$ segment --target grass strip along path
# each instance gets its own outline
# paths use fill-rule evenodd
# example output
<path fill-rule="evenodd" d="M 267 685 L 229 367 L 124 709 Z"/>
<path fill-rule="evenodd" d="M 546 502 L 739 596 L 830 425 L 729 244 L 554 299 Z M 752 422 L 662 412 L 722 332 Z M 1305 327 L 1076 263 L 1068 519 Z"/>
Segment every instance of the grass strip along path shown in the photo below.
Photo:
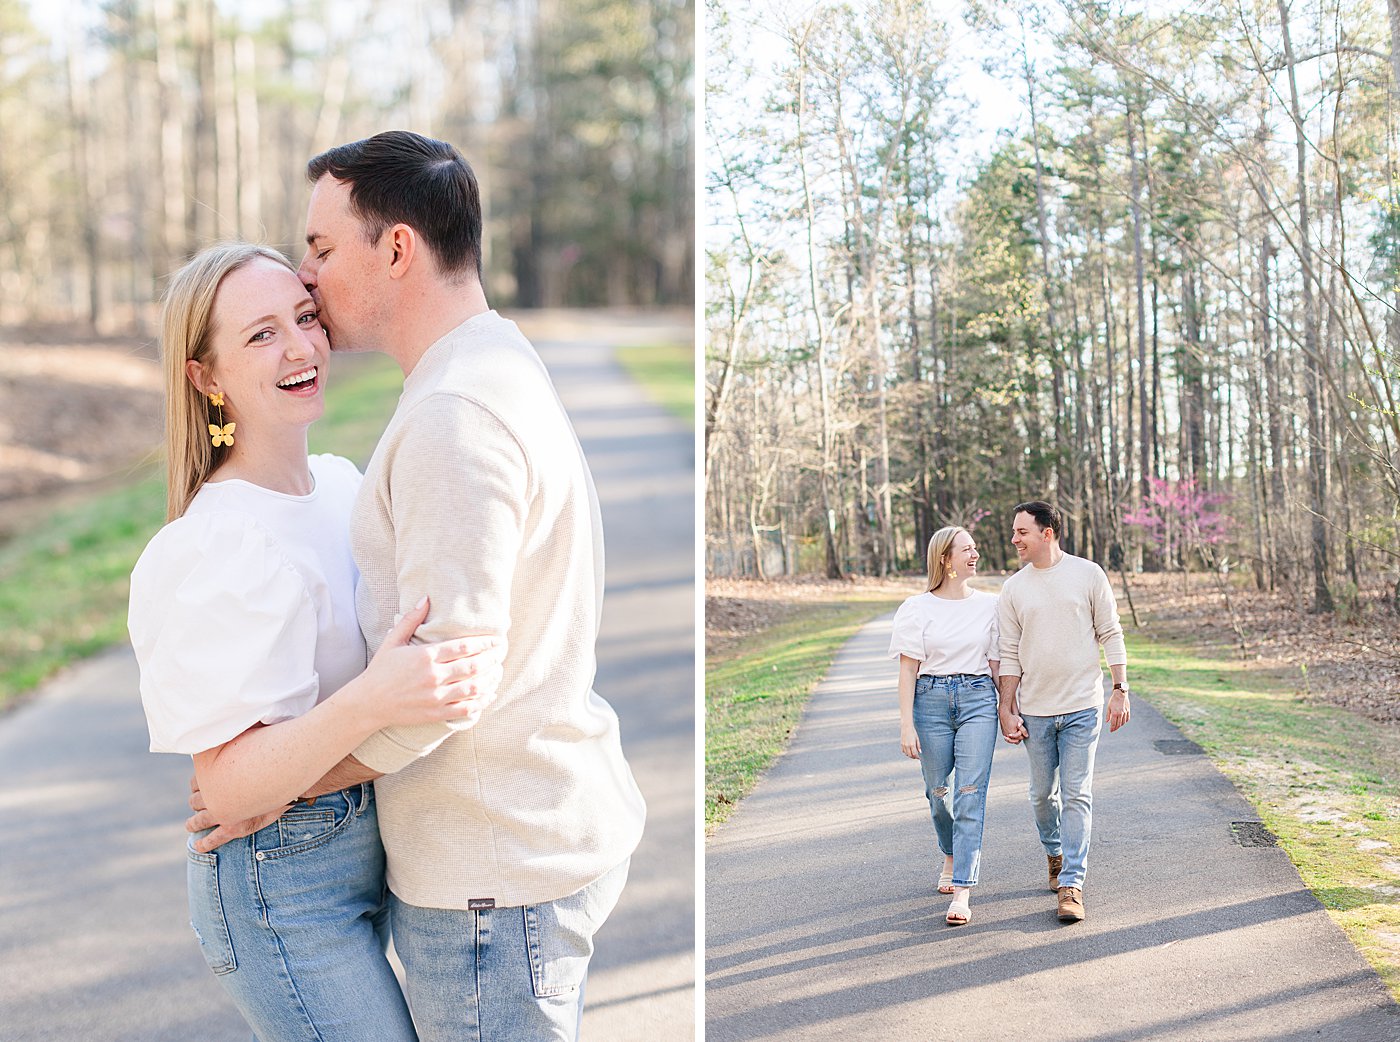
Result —
<path fill-rule="evenodd" d="M 1213 655 L 1191 645 L 1128 628 L 1129 674 L 1135 689 L 1210 757 L 1258 812 L 1307 885 L 1400 1001 L 1400 733 L 1349 711 L 1308 701 L 1287 675 Z M 724 653 L 706 660 L 706 831 L 720 825 L 782 751 L 814 685 L 823 678 L 840 646 L 865 623 L 898 605 L 870 600 L 796 605 L 778 624 L 758 631 Z M 889 704 L 891 743 L 897 739 L 894 665 L 890 665 Z"/>
<path fill-rule="evenodd" d="M 126 482 L 73 506 L 64 508 L 0 546 L 0 709 L 65 665 L 125 639 L 130 572 L 146 543 L 164 522 L 164 465 L 154 460 L 133 468 Z M 381 355 L 339 361 L 339 374 L 328 384 L 326 417 L 311 428 L 310 451 L 334 452 L 364 463 L 396 404 L 403 377 L 397 365 Z"/>
<path fill-rule="evenodd" d="M 638 345 L 618 347 L 615 352 L 616 359 L 634 380 L 644 387 L 651 399 L 694 428 L 695 422 L 695 351 L 692 343 L 679 344 Z"/>
<path fill-rule="evenodd" d="M 720 825 L 780 752 L 799 719 L 813 686 L 825 675 L 837 651 L 865 622 L 898 606 L 899 600 L 870 595 L 851 602 L 824 601 L 793 606 L 787 618 L 750 636 L 723 653 L 707 657 L 705 676 L 706 704 L 706 748 L 705 819 L 707 830 Z"/>
<path fill-rule="evenodd" d="M 1306 700 L 1289 676 L 1244 662 L 1210 656 L 1191 644 L 1127 632 L 1131 681 L 1186 737 L 1198 743 L 1252 805 L 1297 868 L 1303 880 L 1400 1001 L 1400 732 L 1345 709 Z"/>
<path fill-rule="evenodd" d="M 115 485 L 73 506 L 63 508 L 0 546 L 0 710 L 66 665 L 125 640 L 130 571 L 146 544 L 164 522 L 164 470 L 153 454 L 152 460 L 136 466 Z M 310 452 L 334 452 L 364 465 L 395 407 L 403 381 L 399 367 L 383 355 L 337 356 L 326 396 L 326 415 L 310 431 Z M 693 424 L 693 350 L 689 345 L 619 348 L 618 359 L 652 399 Z"/>

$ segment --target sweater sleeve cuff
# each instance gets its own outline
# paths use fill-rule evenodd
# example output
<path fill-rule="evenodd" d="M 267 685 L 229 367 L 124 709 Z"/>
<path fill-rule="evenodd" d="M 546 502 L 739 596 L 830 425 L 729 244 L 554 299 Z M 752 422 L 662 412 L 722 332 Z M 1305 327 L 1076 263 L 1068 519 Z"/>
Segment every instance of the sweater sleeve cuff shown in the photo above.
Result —
<path fill-rule="evenodd" d="M 1106 662 L 1110 666 L 1127 664 L 1127 656 L 1125 643 L 1123 637 L 1119 634 L 1108 641 L 1104 648 Z"/>
<path fill-rule="evenodd" d="M 438 725 L 423 725 L 416 727 L 396 727 L 384 729 L 370 736 L 355 749 L 352 755 L 365 766 L 382 774 L 394 773 L 436 748 L 453 731 Z M 425 737 L 429 742 L 423 744 Z"/>

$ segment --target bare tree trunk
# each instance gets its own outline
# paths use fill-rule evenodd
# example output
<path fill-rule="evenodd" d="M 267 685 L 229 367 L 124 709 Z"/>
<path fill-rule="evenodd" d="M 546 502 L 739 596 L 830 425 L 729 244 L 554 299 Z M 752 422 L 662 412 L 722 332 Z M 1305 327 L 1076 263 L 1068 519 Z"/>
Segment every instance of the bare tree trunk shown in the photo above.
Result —
<path fill-rule="evenodd" d="M 1149 226 L 1149 236 L 1151 244 L 1151 363 L 1149 380 L 1150 402 L 1148 409 L 1148 437 L 1150 441 L 1150 460 L 1144 459 L 1143 470 L 1158 479 L 1164 478 L 1165 468 L 1159 420 L 1161 416 L 1162 388 L 1159 343 L 1159 280 L 1161 268 L 1157 236 Z M 1149 213 L 1155 212 L 1154 173 L 1152 165 L 1144 161 L 1144 169 Z M 1139 110 L 1140 127 L 1143 131 L 1143 150 L 1147 150 L 1147 136 L 1144 118 Z"/>
<path fill-rule="evenodd" d="M 161 123 L 160 147 L 161 187 L 163 210 L 161 245 L 161 268 L 168 272 L 182 262 L 188 252 L 185 230 L 185 156 L 181 97 L 176 39 L 179 27 L 173 0 L 154 0 L 152 11 L 155 21 L 157 75 L 159 82 L 159 108 Z"/>
<path fill-rule="evenodd" d="M 87 289 L 85 307 L 88 325 L 96 330 L 101 312 L 99 277 L 101 263 L 96 216 L 90 179 L 92 167 L 89 154 L 91 93 L 84 59 L 87 51 L 75 22 L 71 24 L 67 60 L 69 115 L 71 123 L 71 157 L 76 181 L 78 221 L 83 248 Z"/>
<path fill-rule="evenodd" d="M 809 177 L 807 155 L 807 46 L 812 26 L 808 23 L 799 37 L 794 41 L 798 59 L 797 140 L 799 172 L 801 176 L 807 257 L 807 287 L 816 334 L 814 349 L 817 364 L 818 434 L 818 484 L 822 516 L 821 521 L 826 577 L 832 579 L 843 578 L 841 559 L 836 543 L 830 479 L 835 462 L 832 443 L 832 416 L 826 360 L 827 346 L 826 306 L 818 284 L 816 236 L 817 221 Z"/>
<path fill-rule="evenodd" d="M 238 215 L 239 233 L 243 238 L 255 240 L 263 238 L 261 184 L 260 180 L 262 167 L 259 144 L 259 110 L 256 92 L 256 54 L 253 37 L 241 32 L 234 43 L 235 102 L 237 115 L 238 159 Z"/>
<path fill-rule="evenodd" d="M 1284 419 L 1282 400 L 1282 374 L 1278 347 L 1273 338 L 1273 315 L 1271 309 L 1270 272 L 1274 251 L 1272 240 L 1265 234 L 1260 250 L 1261 293 L 1261 346 L 1264 353 L 1264 373 L 1267 404 L 1270 475 L 1270 500 L 1269 523 L 1272 528 L 1273 566 L 1271 572 L 1271 589 L 1281 582 L 1288 582 L 1292 573 L 1292 562 L 1279 543 L 1280 534 L 1287 530 L 1289 511 L 1287 498 Z"/>
<path fill-rule="evenodd" d="M 240 163 L 238 153 L 238 116 L 236 106 L 234 63 L 234 44 L 232 40 L 219 39 L 215 41 L 214 62 L 214 91 L 216 115 L 216 194 L 220 237 L 237 235 L 239 229 L 238 190 Z"/>
<path fill-rule="evenodd" d="M 1396 170 L 1395 155 L 1396 141 L 1395 121 L 1400 121 L 1400 0 L 1388 0 L 1388 10 L 1390 53 L 1390 69 L 1389 102 L 1391 126 L 1387 127 L 1389 165 L 1388 192 L 1390 207 L 1400 210 L 1400 170 Z M 1393 357 L 1400 356 L 1400 280 L 1393 271 L 1392 278 L 1397 284 L 1391 288 L 1391 302 L 1385 313 L 1386 344 Z"/>
<path fill-rule="evenodd" d="M 312 155 L 317 154 L 335 145 L 339 138 L 343 109 L 349 77 L 349 63 L 344 53 L 338 52 L 330 56 L 326 71 L 320 107 L 318 112 L 316 125 L 312 138 Z"/>
<path fill-rule="evenodd" d="M 131 52 L 135 48 L 134 41 L 139 31 L 136 0 L 125 0 L 113 11 L 126 42 L 122 56 L 121 81 L 125 94 L 125 125 L 127 145 L 124 160 L 127 184 L 126 189 L 132 215 L 130 247 L 128 261 L 128 293 L 133 313 L 133 327 L 137 336 L 145 337 L 148 332 L 147 306 L 152 300 L 156 274 L 147 235 L 147 175 L 141 164 L 132 161 L 132 155 L 149 141 L 145 112 L 146 80 L 142 72 L 150 63 L 137 60 Z"/>
<path fill-rule="evenodd" d="M 1152 453 L 1151 430 L 1149 423 L 1148 371 L 1146 361 L 1146 319 L 1142 205 L 1140 195 L 1139 157 L 1134 134 L 1135 120 L 1133 107 L 1130 103 L 1127 108 L 1128 148 L 1130 160 L 1130 190 L 1134 237 L 1133 254 L 1138 341 L 1137 370 L 1141 390 L 1139 406 L 1140 416 L 1140 468 L 1139 491 L 1145 501 L 1150 492 L 1150 476 Z"/>
<path fill-rule="evenodd" d="M 1198 480 L 1206 479 L 1204 415 L 1204 349 L 1201 339 L 1200 312 L 1197 296 L 1196 274 L 1193 260 L 1188 258 L 1184 261 L 1182 276 L 1183 342 L 1179 367 L 1182 383 L 1182 435 L 1184 444 L 1181 463 L 1183 471 Z"/>
<path fill-rule="evenodd" d="M 745 284 L 741 294 L 730 293 L 729 318 L 724 353 L 719 357 L 720 367 L 713 385 L 706 388 L 705 413 L 705 449 L 704 472 L 707 483 L 716 454 L 736 376 L 740 344 L 745 337 L 750 310 L 757 284 L 759 260 L 758 252 L 750 240 L 745 219 L 726 156 L 716 149 L 715 153 L 724 171 L 729 192 L 734 202 L 734 212 L 746 256 Z"/>
<path fill-rule="evenodd" d="M 1308 462 L 1311 494 L 1311 544 L 1314 587 L 1313 611 L 1319 613 L 1331 612 L 1334 607 L 1327 577 L 1328 563 L 1328 544 L 1326 524 L 1327 449 L 1320 398 L 1320 371 L 1322 364 L 1317 310 L 1314 298 L 1315 282 L 1309 224 L 1308 188 L 1306 177 L 1307 143 L 1297 84 L 1294 57 L 1289 28 L 1289 14 L 1286 0 L 1278 0 L 1290 95 L 1290 108 L 1295 131 L 1297 163 L 1298 215 L 1298 251 L 1302 274 L 1305 345 L 1305 382 L 1309 428 Z"/>
<path fill-rule="evenodd" d="M 1036 213 L 1043 295 L 1046 309 L 1046 323 L 1049 355 L 1054 376 L 1054 392 L 1056 397 L 1055 424 L 1057 445 L 1063 448 L 1066 438 L 1062 410 L 1058 404 L 1063 401 L 1061 381 L 1063 362 L 1059 354 L 1060 338 L 1058 334 L 1044 184 L 1044 171 L 1040 146 L 1040 125 L 1038 117 L 1034 71 L 1030 63 L 1023 17 L 1021 47 L 1022 68 L 1030 118 L 1030 129 L 1035 175 Z M 1052 483 L 1058 488 L 1060 481 L 1059 453 L 1057 451 Z"/>
<path fill-rule="evenodd" d="M 206 244 L 218 238 L 217 187 L 217 80 L 214 74 L 214 59 L 216 10 L 214 0 L 187 0 L 185 23 L 194 62 L 195 84 L 191 158 L 192 192 L 188 201 L 187 224 L 193 243 Z"/>

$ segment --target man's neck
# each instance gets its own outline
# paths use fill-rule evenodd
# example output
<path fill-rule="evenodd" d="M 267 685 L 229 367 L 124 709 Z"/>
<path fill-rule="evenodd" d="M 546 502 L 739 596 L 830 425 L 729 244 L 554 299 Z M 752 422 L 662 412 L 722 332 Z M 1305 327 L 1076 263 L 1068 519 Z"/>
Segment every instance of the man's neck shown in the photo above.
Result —
<path fill-rule="evenodd" d="M 1038 569 L 1049 569 L 1054 567 L 1062 561 L 1066 555 L 1064 551 L 1060 548 L 1059 543 L 1051 544 L 1048 555 L 1043 563 L 1033 562 L 1034 567 Z"/>
<path fill-rule="evenodd" d="M 406 298 L 395 319 L 396 328 L 392 345 L 385 351 L 398 362 L 406 377 L 412 372 L 428 349 L 440 339 L 465 322 L 490 310 L 480 283 L 472 279 L 460 286 L 437 284 L 411 298 Z"/>

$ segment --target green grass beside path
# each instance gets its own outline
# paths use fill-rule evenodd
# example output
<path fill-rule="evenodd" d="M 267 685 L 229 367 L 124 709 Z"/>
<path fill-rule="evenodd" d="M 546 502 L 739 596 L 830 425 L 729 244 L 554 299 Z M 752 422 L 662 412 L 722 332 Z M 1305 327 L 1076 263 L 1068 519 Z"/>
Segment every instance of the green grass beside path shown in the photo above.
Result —
<path fill-rule="evenodd" d="M 124 638 L 129 573 L 133 564 L 164 515 L 164 479 L 150 465 L 134 473 L 130 483 L 45 519 L 0 547 L 0 708 L 65 665 L 119 641 Z"/>
<path fill-rule="evenodd" d="M 692 345 L 688 343 L 620 347 L 615 350 L 615 357 L 632 378 L 638 382 L 652 399 L 693 428 L 695 423 L 695 353 Z"/>
<path fill-rule="evenodd" d="M 1129 631 L 1130 676 L 1136 689 L 1204 750 L 1254 806 L 1310 888 L 1400 1001 L 1400 733 L 1346 710 L 1305 700 L 1291 677 L 1246 662 L 1218 657 L 1184 643 Z M 839 647 L 866 622 L 898 604 L 869 601 L 800 605 L 790 616 L 720 656 L 708 658 L 706 674 L 706 829 L 722 823 L 784 746 L 813 686 L 825 675 Z"/>
<path fill-rule="evenodd" d="M 872 594 L 860 601 L 800 604 L 784 619 L 720 655 L 709 656 L 706 663 L 705 818 L 707 831 L 722 823 L 784 747 L 814 685 L 823 678 L 840 647 L 868 621 L 898 606 L 900 599 L 885 599 Z"/>
<path fill-rule="evenodd" d="M 1400 1002 L 1400 732 L 1344 709 L 1304 700 L 1291 678 L 1244 661 L 1213 658 L 1184 643 L 1150 639 L 1139 633 L 1128 633 L 1130 677 L 1135 688 L 1204 750 L 1252 804 L 1297 868 L 1303 880 L 1373 966 Z"/>
<path fill-rule="evenodd" d="M 0 709 L 67 664 L 125 639 L 129 574 L 146 543 L 164 521 L 164 467 L 152 464 L 133 470 L 127 482 L 43 519 L 0 546 Z M 342 376 L 328 385 L 326 417 L 311 429 L 311 451 L 332 451 L 364 463 L 397 402 L 403 376 L 396 364 L 380 355 L 342 361 L 338 367 Z"/>

